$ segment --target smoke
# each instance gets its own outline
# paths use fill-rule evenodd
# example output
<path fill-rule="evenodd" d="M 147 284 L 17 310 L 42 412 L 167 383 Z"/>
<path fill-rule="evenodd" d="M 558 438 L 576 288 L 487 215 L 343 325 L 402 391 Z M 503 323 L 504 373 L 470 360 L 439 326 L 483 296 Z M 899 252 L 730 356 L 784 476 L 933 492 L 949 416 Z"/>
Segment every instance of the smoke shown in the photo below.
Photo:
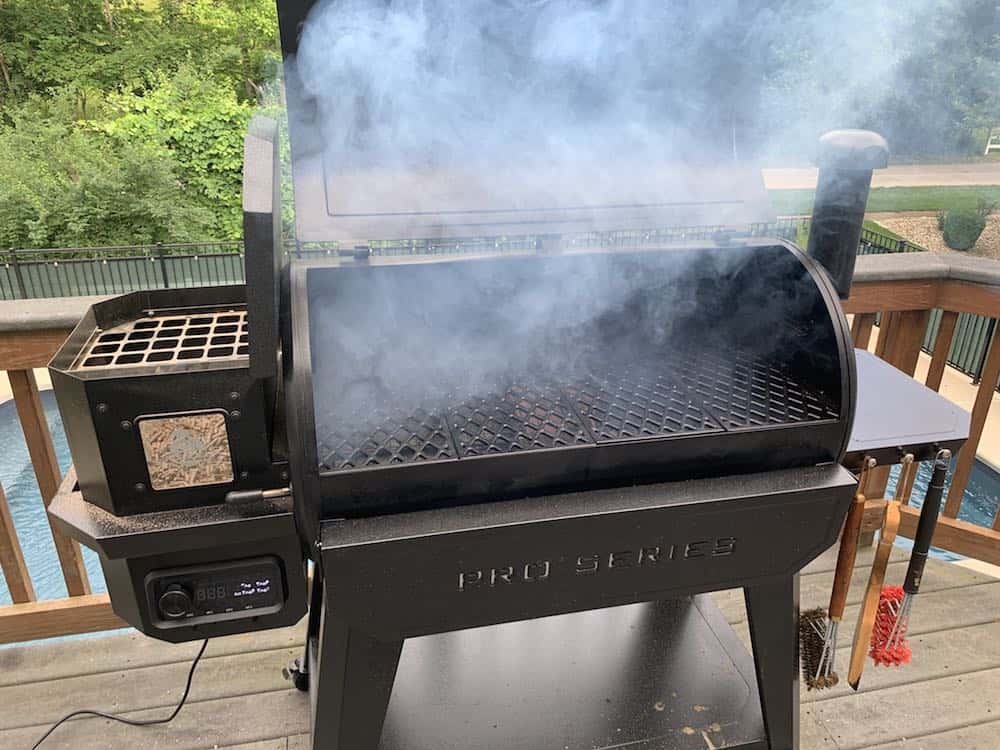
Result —
<path fill-rule="evenodd" d="M 612 165 L 617 180 L 634 164 L 649 174 L 668 162 L 717 163 L 777 153 L 807 154 L 825 129 L 865 126 L 887 95 L 897 95 L 899 60 L 913 53 L 913 29 L 933 0 L 557 0 L 329 0 L 316 4 L 302 31 L 297 58 L 290 63 L 290 117 L 298 151 L 320 152 L 326 171 L 376 176 L 369 203 L 377 214 L 384 186 L 406 193 L 432 190 L 424 175 L 473 175 L 518 209 L 518 187 L 502 173 L 563 175 L 602 174 L 580 164 Z M 319 441 L 333 433 L 392 438 L 399 418 L 418 408 L 451 415 L 456 405 L 527 383 L 560 400 L 575 378 L 596 379 L 614 390 L 665 377 L 684 399 L 706 404 L 717 396 L 682 389 L 684 370 L 707 358 L 719 358 L 718 383 L 733 377 L 738 351 L 780 369 L 797 369 L 830 390 L 834 409 L 839 403 L 834 332 L 813 281 L 787 252 L 730 248 L 698 252 L 637 253 L 638 261 L 607 254 L 332 270 L 309 291 Z M 569 200 L 588 205 L 631 202 L 628 185 L 572 185 Z M 700 174 L 723 192 L 732 187 L 706 169 Z"/>
<path fill-rule="evenodd" d="M 897 94 L 898 70 L 903 54 L 912 56 L 919 23 L 929 9 L 942 4 L 927 0 L 754 0 L 463 0 L 457 3 L 426 0 L 325 0 L 314 8 L 303 30 L 295 67 L 303 96 L 316 108 L 314 122 L 331 162 L 341 167 L 474 165 L 614 159 L 665 161 L 806 150 L 826 128 L 863 126 L 888 96 Z"/>
<path fill-rule="evenodd" d="M 577 400 L 578 389 L 605 394 L 601 418 L 636 420 L 647 406 L 659 414 L 650 419 L 679 419 L 666 411 L 671 400 L 716 406 L 717 391 L 732 376 L 738 354 L 789 370 L 804 351 L 816 354 L 800 377 L 824 379 L 836 367 L 832 328 L 812 279 L 786 250 L 773 248 L 732 248 L 477 259 L 446 263 L 348 267 L 314 273 L 310 284 L 313 380 L 321 458 L 337 450 L 344 437 L 355 448 L 372 440 L 376 445 L 407 444 L 417 412 L 448 417 L 476 412 L 479 424 L 495 419 L 482 438 L 488 443 L 504 423 L 524 435 L 560 426 L 558 420 L 543 426 L 553 412 L 586 414 L 586 401 Z M 707 391 L 687 391 L 684 378 L 695 378 Z M 734 399 L 749 398 L 751 384 L 744 381 Z M 704 371 L 718 380 L 704 383 Z"/>

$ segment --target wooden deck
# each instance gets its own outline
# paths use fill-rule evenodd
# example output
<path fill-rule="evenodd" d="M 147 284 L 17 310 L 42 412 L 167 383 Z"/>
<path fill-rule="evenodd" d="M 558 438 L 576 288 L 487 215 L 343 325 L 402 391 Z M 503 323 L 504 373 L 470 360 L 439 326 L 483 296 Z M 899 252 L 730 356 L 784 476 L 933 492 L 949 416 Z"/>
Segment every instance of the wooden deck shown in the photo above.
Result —
<path fill-rule="evenodd" d="M 843 685 L 821 694 L 803 694 L 802 750 L 876 748 L 880 750 L 997 750 L 1000 739 L 1000 580 L 947 563 L 930 561 L 912 621 L 914 664 L 895 670 L 867 668 L 859 694 Z M 43 746 L 43 750 L 100 748 L 302 750 L 308 747 L 308 697 L 292 689 L 281 677 L 281 667 L 299 653 L 305 623 L 293 628 L 213 640 L 196 673 L 189 703 L 171 725 L 146 728 L 125 727 L 99 719 L 77 720 L 61 727 Z M 142 719 L 167 714 L 179 697 L 187 671 L 198 644 L 168 645 L 131 633 L 0 649 L 0 749 L 28 750 L 51 722 L 77 708 L 96 708 Z M 802 575 L 802 607 L 826 605 L 834 558 L 827 552 Z M 847 641 L 855 622 L 872 550 L 861 551 L 845 618 Z M 716 595 L 723 612 L 744 640 L 748 641 L 742 597 L 737 590 Z M 896 549 L 888 579 L 902 582 L 907 554 Z M 837 658 L 843 674 L 847 667 L 846 647 Z M 467 750 L 488 750 L 471 740 Z"/>

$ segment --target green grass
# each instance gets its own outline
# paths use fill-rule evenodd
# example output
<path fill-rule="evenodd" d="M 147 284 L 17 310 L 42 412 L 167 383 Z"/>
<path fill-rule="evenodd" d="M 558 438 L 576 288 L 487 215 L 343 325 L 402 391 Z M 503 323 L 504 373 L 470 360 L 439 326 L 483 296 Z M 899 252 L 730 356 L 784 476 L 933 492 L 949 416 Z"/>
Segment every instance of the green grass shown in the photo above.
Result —
<path fill-rule="evenodd" d="M 864 220 L 864 228 L 875 231 L 885 236 L 887 236 L 893 239 L 902 239 L 902 237 L 887 227 L 883 226 L 883 225 L 871 220 Z"/>
<path fill-rule="evenodd" d="M 893 239 L 903 239 L 902 237 L 888 228 L 874 221 L 868 220 L 864 220 L 864 228 L 874 231 Z M 809 227 L 808 222 L 804 222 L 799 225 L 796 238 L 796 243 L 799 247 L 804 248 L 808 246 L 809 232 Z"/>
<path fill-rule="evenodd" d="M 995 203 L 1000 203 L 1000 186 L 970 186 L 966 187 L 916 187 L 876 188 L 871 191 L 867 208 L 868 212 L 944 211 L 956 209 L 976 208 L 980 198 Z M 814 190 L 771 190 L 769 193 L 777 215 L 809 214 L 812 209 Z"/>

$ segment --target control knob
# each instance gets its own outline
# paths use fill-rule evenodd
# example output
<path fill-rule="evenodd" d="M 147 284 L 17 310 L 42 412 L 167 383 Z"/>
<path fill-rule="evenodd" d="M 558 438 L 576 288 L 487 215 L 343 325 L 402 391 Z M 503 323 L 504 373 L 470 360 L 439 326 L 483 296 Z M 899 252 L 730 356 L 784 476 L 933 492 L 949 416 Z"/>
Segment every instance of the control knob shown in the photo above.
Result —
<path fill-rule="evenodd" d="M 166 619 L 180 619 L 193 613 L 194 608 L 190 593 L 182 586 L 178 584 L 170 584 L 159 597 L 158 605 L 161 613 Z"/>

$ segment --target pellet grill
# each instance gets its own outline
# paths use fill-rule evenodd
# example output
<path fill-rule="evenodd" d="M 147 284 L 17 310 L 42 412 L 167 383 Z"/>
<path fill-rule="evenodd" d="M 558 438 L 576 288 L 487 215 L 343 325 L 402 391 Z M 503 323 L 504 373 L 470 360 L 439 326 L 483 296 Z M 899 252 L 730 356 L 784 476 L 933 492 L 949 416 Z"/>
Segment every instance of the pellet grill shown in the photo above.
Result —
<path fill-rule="evenodd" d="M 298 237 L 330 244 L 288 253 L 282 245 L 277 127 L 259 118 L 247 134 L 244 189 L 246 286 L 150 291 L 101 302 L 91 309 L 49 366 L 76 469 L 49 511 L 61 528 L 99 553 L 116 613 L 151 637 L 178 642 L 288 625 L 309 613 L 307 644 L 289 674 L 311 697 L 313 747 L 341 750 L 480 748 L 787 748 L 798 747 L 797 572 L 835 541 L 855 485 L 851 470 L 868 454 L 892 463 L 904 450 L 926 459 L 964 439 L 963 413 L 912 389 L 926 390 L 854 350 L 838 297 L 848 294 L 872 169 L 885 165 L 888 150 L 879 136 L 850 130 L 824 136 L 809 252 L 785 240 L 726 230 L 686 242 L 662 227 L 717 223 L 742 227 L 769 217 L 760 177 L 737 171 L 672 179 L 631 171 L 628 201 L 616 201 L 613 180 L 604 203 L 580 204 L 565 174 L 531 182 L 536 193 L 497 208 L 459 176 L 427 177 L 441 190 L 391 190 L 384 175 L 338 175 L 315 148 L 308 121 L 295 120 L 291 134 Z M 884 389 L 926 399 L 921 415 L 941 428 L 886 434 Z M 754 653 L 751 659 L 705 592 L 744 589 Z M 292 55 L 308 3 L 279 3 L 283 50 Z M 869 384 L 864 425 L 854 423 L 860 382 Z"/>

